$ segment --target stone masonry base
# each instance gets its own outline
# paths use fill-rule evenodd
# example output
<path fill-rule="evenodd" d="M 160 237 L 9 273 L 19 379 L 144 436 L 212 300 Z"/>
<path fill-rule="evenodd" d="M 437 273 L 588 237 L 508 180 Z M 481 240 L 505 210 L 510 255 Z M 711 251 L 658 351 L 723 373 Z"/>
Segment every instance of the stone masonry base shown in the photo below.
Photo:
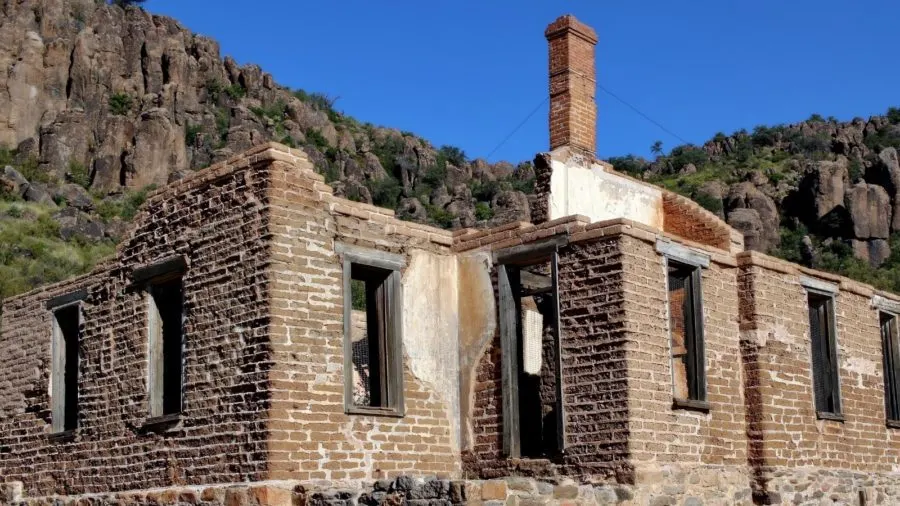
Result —
<path fill-rule="evenodd" d="M 900 474 L 878 474 L 812 469 L 776 470 L 768 473 L 765 494 L 758 494 L 754 503 L 746 470 L 716 466 L 700 467 L 684 470 L 676 466 L 639 469 L 636 475 L 639 485 L 602 484 L 578 484 L 567 478 L 551 481 L 520 477 L 489 480 L 453 480 L 404 476 L 393 480 L 381 480 L 364 487 L 333 487 L 288 481 L 249 483 L 214 486 L 182 487 L 113 493 L 32 498 L 24 496 L 20 482 L 0 484 L 0 506 L 122 506 L 141 505 L 164 506 L 336 506 L 366 505 L 453 506 L 467 504 L 479 506 L 571 506 L 594 505 L 639 506 L 712 506 L 770 504 L 798 506 L 845 505 L 863 506 L 900 504 Z"/>

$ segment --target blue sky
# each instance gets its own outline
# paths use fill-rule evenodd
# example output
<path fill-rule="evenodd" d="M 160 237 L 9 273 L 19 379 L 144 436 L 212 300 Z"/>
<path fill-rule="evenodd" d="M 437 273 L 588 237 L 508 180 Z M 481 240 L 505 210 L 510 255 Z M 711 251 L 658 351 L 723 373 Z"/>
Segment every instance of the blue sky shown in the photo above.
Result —
<path fill-rule="evenodd" d="M 579 1 L 561 0 L 418 0 L 271 0 L 252 2 L 232 0 L 148 0 L 144 7 L 155 13 L 172 15 L 193 31 L 219 40 L 223 55 L 232 55 L 239 63 L 257 63 L 281 84 L 337 96 L 336 108 L 361 120 L 414 132 L 436 145 L 449 144 L 461 147 L 471 157 L 485 157 L 545 98 L 547 91 L 547 52 L 543 29 L 560 14 L 571 13 L 598 31 L 597 64 L 599 83 L 687 141 L 700 144 L 720 131 L 799 121 L 813 113 L 845 119 L 882 113 L 890 106 L 899 104 L 900 70 L 896 56 L 900 41 L 900 2 L 864 0 L 714 0 Z M 598 89 L 598 152 L 602 158 L 630 153 L 647 155 L 654 140 L 662 140 L 667 149 L 683 143 Z M 521 161 L 548 147 L 546 104 L 489 159 Z"/>

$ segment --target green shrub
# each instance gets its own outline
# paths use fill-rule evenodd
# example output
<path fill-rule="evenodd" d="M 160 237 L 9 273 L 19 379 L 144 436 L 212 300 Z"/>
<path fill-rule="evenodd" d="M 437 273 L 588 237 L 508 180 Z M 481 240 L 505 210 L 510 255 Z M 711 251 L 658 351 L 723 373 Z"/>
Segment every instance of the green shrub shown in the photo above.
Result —
<path fill-rule="evenodd" d="M 895 124 L 900 123 L 900 108 L 894 107 L 890 107 L 887 111 L 886 116 L 890 123 Z"/>
<path fill-rule="evenodd" d="M 91 182 L 90 179 L 90 171 L 85 165 L 75 160 L 70 160 L 68 166 L 68 175 L 71 181 L 76 184 L 85 188 L 89 187 Z"/>
<path fill-rule="evenodd" d="M 476 219 L 480 221 L 487 220 L 491 219 L 494 215 L 494 211 L 487 203 L 483 202 L 477 202 L 475 205 L 475 213 Z"/>
<path fill-rule="evenodd" d="M 231 85 L 224 88 L 225 93 L 233 100 L 238 100 L 246 95 L 246 90 L 241 83 L 236 83 Z"/>
<path fill-rule="evenodd" d="M 263 119 L 267 118 L 277 122 L 283 122 L 286 112 L 286 106 L 284 102 L 280 101 L 276 101 L 276 102 L 267 106 L 251 107 L 250 110 L 259 117 Z"/>
<path fill-rule="evenodd" d="M 457 217 L 454 214 L 440 207 L 430 205 L 426 205 L 427 216 L 434 224 L 442 228 L 450 228 L 454 219 Z"/>
<path fill-rule="evenodd" d="M 328 142 L 317 128 L 310 128 L 306 133 L 306 138 L 309 143 L 314 146 L 318 148 L 328 148 Z"/>
<path fill-rule="evenodd" d="M 672 149 L 668 157 L 674 169 L 679 170 L 688 164 L 692 164 L 699 168 L 708 162 L 709 158 L 705 150 L 692 145 L 682 145 Z"/>
<path fill-rule="evenodd" d="M 710 212 L 717 213 L 721 212 L 723 208 L 722 200 L 706 193 L 698 193 L 694 195 L 693 200 Z"/>
<path fill-rule="evenodd" d="M 157 187 L 154 185 L 150 185 L 140 190 L 128 190 L 121 198 L 115 199 L 108 198 L 100 201 L 96 207 L 96 212 L 105 222 L 117 217 L 125 221 L 130 221 L 135 217 L 140 207 L 146 201 L 147 195 Z"/>
<path fill-rule="evenodd" d="M 124 8 L 132 6 L 136 6 L 144 3 L 146 0 L 110 0 L 111 4 Z"/>
<path fill-rule="evenodd" d="M 207 97 L 211 103 L 217 103 L 223 91 L 223 87 L 219 80 L 211 79 L 206 82 L 205 86 L 207 93 Z"/>
<path fill-rule="evenodd" d="M 479 201 L 491 201 L 500 188 L 499 183 L 495 181 L 486 181 L 472 180 L 470 183 L 470 188 L 475 199 Z"/>
<path fill-rule="evenodd" d="M 460 167 L 467 162 L 467 158 L 465 152 L 461 149 L 457 147 L 448 145 L 443 145 L 438 151 L 438 156 L 457 167 Z"/>
<path fill-rule="evenodd" d="M 196 144 L 199 135 L 203 129 L 202 125 L 193 125 L 187 122 L 185 129 L 185 141 L 188 146 L 192 146 Z"/>
<path fill-rule="evenodd" d="M 814 113 L 807 120 L 807 122 L 814 123 L 823 123 L 826 121 L 825 120 L 820 114 Z"/>
<path fill-rule="evenodd" d="M 373 203 L 378 206 L 390 209 L 395 209 L 399 202 L 399 198 L 402 192 L 402 187 L 399 181 L 395 178 L 391 176 L 387 176 L 379 179 L 375 179 L 367 180 L 367 185 L 372 195 Z"/>
<path fill-rule="evenodd" d="M 45 284 L 63 280 L 88 271 L 101 259 L 114 252 L 114 246 L 109 240 L 92 243 L 77 237 L 69 241 L 62 240 L 59 235 L 59 226 L 51 216 L 53 209 L 33 203 L 0 203 L 0 269 L 0 298 L 8 297 Z"/>
<path fill-rule="evenodd" d="M 336 99 L 322 93 L 312 92 L 312 94 L 301 89 L 297 89 L 292 92 L 295 97 L 311 106 L 315 109 L 327 112 L 333 110 L 333 105 Z"/>
<path fill-rule="evenodd" d="M 649 163 L 645 160 L 632 154 L 629 154 L 621 157 L 612 157 L 607 160 L 609 163 L 613 165 L 614 169 L 634 176 L 638 176 L 646 170 L 649 165 Z"/>
<path fill-rule="evenodd" d="M 123 93 L 117 93 L 110 96 L 108 103 L 111 114 L 123 116 L 127 114 L 131 111 L 133 104 L 133 99 L 130 95 Z"/>

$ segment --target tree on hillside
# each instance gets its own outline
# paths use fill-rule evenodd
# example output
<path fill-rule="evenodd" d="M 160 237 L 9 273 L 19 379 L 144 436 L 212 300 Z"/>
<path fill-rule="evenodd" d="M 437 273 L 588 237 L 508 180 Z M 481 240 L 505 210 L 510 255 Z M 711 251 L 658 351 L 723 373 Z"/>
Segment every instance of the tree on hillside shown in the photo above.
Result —
<path fill-rule="evenodd" d="M 663 145 L 662 141 L 658 140 L 657 140 L 650 146 L 651 153 L 657 156 L 661 155 L 663 152 Z"/>
<path fill-rule="evenodd" d="M 130 6 L 134 6 L 142 4 L 146 0 L 110 0 L 110 4 L 116 5 L 123 8 L 126 8 Z"/>

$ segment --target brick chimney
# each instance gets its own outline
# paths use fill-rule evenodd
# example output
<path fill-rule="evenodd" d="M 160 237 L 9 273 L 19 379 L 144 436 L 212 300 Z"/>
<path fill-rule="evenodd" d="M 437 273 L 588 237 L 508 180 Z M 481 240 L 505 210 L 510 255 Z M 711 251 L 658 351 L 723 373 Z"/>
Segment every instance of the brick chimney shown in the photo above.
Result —
<path fill-rule="evenodd" d="M 549 116 L 550 150 L 565 146 L 590 154 L 592 158 L 596 151 L 596 129 L 597 113 L 595 99 L 596 84 L 595 75 L 595 46 L 598 41 L 597 34 L 593 29 L 579 21 L 573 15 L 565 15 L 550 24 L 545 31 L 549 49 L 550 111 Z"/>

